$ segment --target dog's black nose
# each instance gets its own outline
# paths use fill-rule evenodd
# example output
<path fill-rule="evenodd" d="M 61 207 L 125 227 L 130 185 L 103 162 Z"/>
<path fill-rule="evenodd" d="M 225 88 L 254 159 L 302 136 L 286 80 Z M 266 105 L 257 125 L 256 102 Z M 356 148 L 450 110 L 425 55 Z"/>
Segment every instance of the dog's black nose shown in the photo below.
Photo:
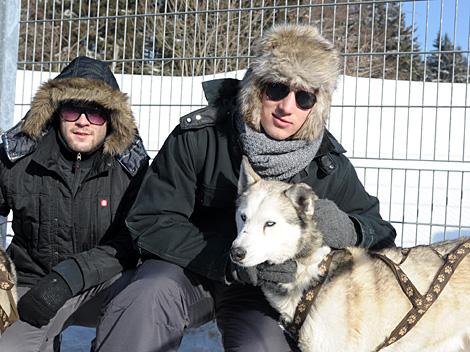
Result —
<path fill-rule="evenodd" d="M 245 258 L 246 254 L 246 250 L 240 247 L 232 247 L 230 253 L 231 260 L 234 262 L 239 262 Z"/>

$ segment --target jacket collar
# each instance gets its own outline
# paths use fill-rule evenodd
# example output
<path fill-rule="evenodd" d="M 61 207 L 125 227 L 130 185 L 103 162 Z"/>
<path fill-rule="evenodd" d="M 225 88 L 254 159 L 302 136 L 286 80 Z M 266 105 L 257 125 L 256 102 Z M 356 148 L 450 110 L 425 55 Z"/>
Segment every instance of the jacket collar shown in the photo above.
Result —
<path fill-rule="evenodd" d="M 240 86 L 240 80 L 236 79 L 228 78 L 222 79 L 217 79 L 206 81 L 202 83 L 203 90 L 208 104 L 213 106 L 219 104 L 223 101 L 227 101 L 227 98 L 232 98 L 236 99 Z"/>
<path fill-rule="evenodd" d="M 341 154 L 345 153 L 346 151 L 344 148 L 326 128 L 325 130 L 322 142 L 316 155 L 315 158 L 318 158 L 332 152 L 334 153 Z"/>
<path fill-rule="evenodd" d="M 38 144 L 39 147 L 34 150 L 31 155 L 33 161 L 49 170 L 51 170 L 59 174 L 63 171 L 59 164 L 58 160 L 62 159 L 67 160 L 70 165 L 70 170 L 72 169 L 72 165 L 74 161 L 74 154 L 79 154 L 71 152 L 65 151 L 65 147 L 60 145 L 62 143 L 59 138 L 53 130 L 50 130 L 41 140 Z M 87 167 L 90 171 L 88 177 L 92 177 L 109 169 L 112 163 L 112 157 L 97 149 L 94 153 L 84 156 L 80 164 L 83 166 L 88 165 Z M 64 178 L 65 174 L 61 176 Z"/>

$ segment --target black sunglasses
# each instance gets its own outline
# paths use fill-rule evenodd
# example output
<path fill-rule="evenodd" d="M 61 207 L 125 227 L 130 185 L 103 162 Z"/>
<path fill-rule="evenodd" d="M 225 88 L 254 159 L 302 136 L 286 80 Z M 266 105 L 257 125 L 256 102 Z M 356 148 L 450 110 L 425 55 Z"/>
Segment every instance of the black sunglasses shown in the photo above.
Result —
<path fill-rule="evenodd" d="M 94 125 L 103 125 L 107 120 L 107 114 L 100 110 L 88 108 L 70 107 L 65 106 L 60 109 L 59 114 L 62 120 L 69 122 L 74 122 L 78 120 L 81 114 L 85 114 L 86 117 L 89 122 Z"/>
<path fill-rule="evenodd" d="M 290 87 L 284 84 L 280 83 L 267 83 L 264 90 L 268 98 L 273 101 L 278 101 L 284 99 L 291 91 Z M 315 105 L 316 101 L 316 95 L 313 93 L 301 90 L 297 90 L 299 91 L 295 91 L 295 97 L 296 103 L 299 108 L 303 110 L 307 110 L 311 108 Z"/>

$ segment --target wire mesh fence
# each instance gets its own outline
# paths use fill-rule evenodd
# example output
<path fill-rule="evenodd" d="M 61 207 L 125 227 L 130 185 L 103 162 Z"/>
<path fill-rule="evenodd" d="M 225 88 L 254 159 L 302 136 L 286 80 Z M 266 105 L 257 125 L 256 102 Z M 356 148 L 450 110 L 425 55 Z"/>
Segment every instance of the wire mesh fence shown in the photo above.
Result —
<path fill-rule="evenodd" d="M 129 94 L 133 110 L 146 146 L 152 156 L 157 153 L 164 140 L 182 115 L 204 105 L 205 101 L 200 85 L 202 81 L 220 77 L 242 77 L 251 57 L 250 47 L 254 39 L 276 23 L 308 23 L 316 25 L 325 37 L 335 44 L 343 57 L 342 72 L 334 98 L 328 127 L 344 146 L 368 192 L 380 198 L 382 216 L 393 223 L 398 233 L 397 244 L 410 245 L 470 234 L 470 123 L 467 116 L 468 104 L 470 6 L 463 0 L 427 0 L 401 1 L 371 0 L 217 0 L 207 1 L 185 0 L 96 0 L 31 0 L 21 2 L 15 122 L 27 112 L 32 96 L 40 83 L 55 76 L 62 67 L 77 55 L 85 55 L 109 61 L 123 91 Z"/>

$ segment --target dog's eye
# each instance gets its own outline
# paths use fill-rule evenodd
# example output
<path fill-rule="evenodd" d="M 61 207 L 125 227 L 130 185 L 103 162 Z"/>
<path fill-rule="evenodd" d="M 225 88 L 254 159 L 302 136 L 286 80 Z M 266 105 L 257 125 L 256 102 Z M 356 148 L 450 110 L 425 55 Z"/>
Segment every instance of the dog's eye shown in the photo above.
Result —
<path fill-rule="evenodd" d="M 276 223 L 272 221 L 268 221 L 265 223 L 265 227 L 271 227 L 275 225 Z"/>
<path fill-rule="evenodd" d="M 246 215 L 244 214 L 240 214 L 240 217 L 243 222 L 247 221 L 246 220 Z"/>

